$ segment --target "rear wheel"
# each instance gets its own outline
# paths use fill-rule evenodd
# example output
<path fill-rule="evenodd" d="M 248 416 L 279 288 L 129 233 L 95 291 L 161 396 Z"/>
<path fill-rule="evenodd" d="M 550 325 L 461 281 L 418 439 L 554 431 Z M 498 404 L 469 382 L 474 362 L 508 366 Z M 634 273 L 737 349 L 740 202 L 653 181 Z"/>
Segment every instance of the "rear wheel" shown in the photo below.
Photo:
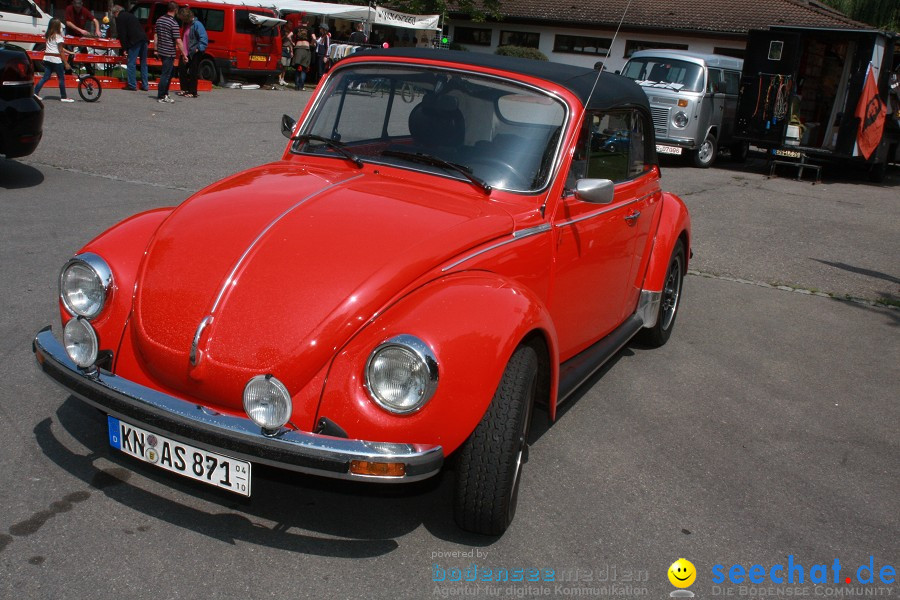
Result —
<path fill-rule="evenodd" d="M 209 81 L 216 85 L 221 85 L 222 82 L 214 61 L 210 58 L 203 58 L 198 66 L 198 78 Z"/>
<path fill-rule="evenodd" d="M 459 451 L 454 508 L 455 520 L 462 529 L 486 535 L 500 535 L 507 529 L 515 514 L 523 464 L 527 456 L 527 443 L 537 382 L 538 360 L 535 350 L 529 346 L 519 346 L 509 361 L 490 405 L 478 426 Z"/>
<path fill-rule="evenodd" d="M 99 100 L 102 90 L 99 80 L 93 76 L 84 76 L 79 79 L 78 88 L 79 94 L 84 101 L 89 102 L 94 102 Z"/>
<path fill-rule="evenodd" d="M 690 157 L 693 165 L 699 168 L 707 168 L 711 166 L 716 158 L 717 144 L 715 136 L 710 132 L 706 138 L 696 150 L 691 153 Z"/>

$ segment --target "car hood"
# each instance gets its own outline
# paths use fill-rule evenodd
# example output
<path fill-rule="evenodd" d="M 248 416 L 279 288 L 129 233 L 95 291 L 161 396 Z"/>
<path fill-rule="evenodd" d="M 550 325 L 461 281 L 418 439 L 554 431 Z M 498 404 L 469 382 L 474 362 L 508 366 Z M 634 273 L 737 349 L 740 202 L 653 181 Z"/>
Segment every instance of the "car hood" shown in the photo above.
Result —
<path fill-rule="evenodd" d="M 303 388 L 324 368 L 337 349 L 392 299 L 431 269 L 467 249 L 513 231 L 512 216 L 466 185 L 431 187 L 373 171 L 327 171 L 283 161 L 255 168 L 208 187 L 178 207 L 157 230 L 144 257 L 136 285 L 131 329 L 133 345 L 144 370 L 159 383 L 228 410 L 240 411 L 243 386 L 252 375 L 271 373 L 283 381 L 293 395 Z M 195 364 L 191 360 L 192 345 L 196 346 Z"/>

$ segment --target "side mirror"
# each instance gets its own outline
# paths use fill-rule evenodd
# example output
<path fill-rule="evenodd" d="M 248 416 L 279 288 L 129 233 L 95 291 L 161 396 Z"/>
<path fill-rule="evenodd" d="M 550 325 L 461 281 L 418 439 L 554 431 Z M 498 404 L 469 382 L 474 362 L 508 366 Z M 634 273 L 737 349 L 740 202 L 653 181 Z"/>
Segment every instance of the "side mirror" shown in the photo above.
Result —
<path fill-rule="evenodd" d="M 286 114 L 283 114 L 281 121 L 281 131 L 284 136 L 289 139 L 292 137 L 293 128 L 296 124 L 296 122 L 293 118 Z"/>
<path fill-rule="evenodd" d="M 576 198 L 582 201 L 597 204 L 609 204 L 613 201 L 614 195 L 614 183 L 608 179 L 581 179 L 576 182 L 575 193 Z"/>

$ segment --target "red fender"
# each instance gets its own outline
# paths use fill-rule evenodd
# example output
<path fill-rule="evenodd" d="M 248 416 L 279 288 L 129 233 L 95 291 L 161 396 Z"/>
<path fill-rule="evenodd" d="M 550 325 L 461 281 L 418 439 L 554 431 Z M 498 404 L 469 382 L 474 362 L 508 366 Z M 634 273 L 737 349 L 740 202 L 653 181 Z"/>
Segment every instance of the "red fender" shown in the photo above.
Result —
<path fill-rule="evenodd" d="M 101 348 L 114 349 L 118 347 L 123 327 L 131 309 L 136 276 L 147 245 L 154 232 L 173 209 L 169 207 L 156 209 L 137 214 L 121 222 L 99 235 L 83 247 L 78 254 L 90 252 L 100 256 L 108 263 L 113 275 L 113 285 L 104 310 L 92 323 L 101 343 Z M 59 307 L 63 326 L 71 317 L 60 300 Z"/>
<path fill-rule="evenodd" d="M 658 223 L 652 252 L 643 283 L 642 289 L 649 291 L 661 291 L 664 284 L 666 273 L 674 246 L 679 239 L 683 240 L 685 247 L 685 271 L 690 258 L 691 236 L 691 225 L 690 218 L 687 208 L 678 196 L 664 191 L 660 210 L 660 218 Z"/>
<path fill-rule="evenodd" d="M 527 288 L 489 272 L 463 272 L 433 281 L 406 296 L 379 316 L 341 349 L 332 363 L 316 418 L 326 417 L 339 425 L 353 438 L 395 442 L 441 444 L 446 455 L 457 449 L 477 426 L 487 409 L 510 357 L 523 338 L 536 331 L 547 339 L 550 354 L 552 399 L 550 406 L 555 406 L 555 391 L 558 386 L 558 358 L 555 345 L 555 330 L 544 304 Z M 439 381 L 435 394 L 421 410 L 411 415 L 394 415 L 377 406 L 369 397 L 364 387 L 366 362 L 373 349 L 383 342 L 401 333 L 416 336 L 430 346 L 438 361 Z"/>

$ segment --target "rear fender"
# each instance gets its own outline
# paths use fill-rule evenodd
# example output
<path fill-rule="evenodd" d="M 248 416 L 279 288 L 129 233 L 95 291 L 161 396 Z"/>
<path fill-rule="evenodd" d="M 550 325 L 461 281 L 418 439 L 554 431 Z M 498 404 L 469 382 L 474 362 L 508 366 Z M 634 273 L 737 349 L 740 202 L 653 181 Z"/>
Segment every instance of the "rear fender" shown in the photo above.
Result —
<path fill-rule="evenodd" d="M 558 356 L 555 344 L 555 331 L 545 306 L 529 289 L 494 274 L 483 272 L 465 272 L 451 275 L 429 283 L 408 295 L 377 317 L 337 353 L 328 375 L 317 417 L 326 417 L 339 425 L 353 438 L 396 442 L 441 444 L 446 455 L 457 449 L 477 426 L 487 409 L 510 357 L 523 339 L 536 333 L 543 336 L 547 343 L 551 368 L 551 391 L 558 388 Z M 400 334 L 415 335 L 429 346 L 437 358 L 439 379 L 435 394 L 418 412 L 407 415 L 394 415 L 376 405 L 365 390 L 365 366 L 370 353 L 381 343 Z M 556 405 L 554 392 L 549 404 Z"/>
<path fill-rule="evenodd" d="M 691 223 L 687 208 L 679 197 L 665 191 L 660 209 L 661 214 L 657 228 L 652 252 L 642 287 L 643 291 L 658 292 L 662 291 L 669 262 L 676 243 L 679 239 L 683 240 L 685 251 L 685 273 L 691 253 Z"/>

